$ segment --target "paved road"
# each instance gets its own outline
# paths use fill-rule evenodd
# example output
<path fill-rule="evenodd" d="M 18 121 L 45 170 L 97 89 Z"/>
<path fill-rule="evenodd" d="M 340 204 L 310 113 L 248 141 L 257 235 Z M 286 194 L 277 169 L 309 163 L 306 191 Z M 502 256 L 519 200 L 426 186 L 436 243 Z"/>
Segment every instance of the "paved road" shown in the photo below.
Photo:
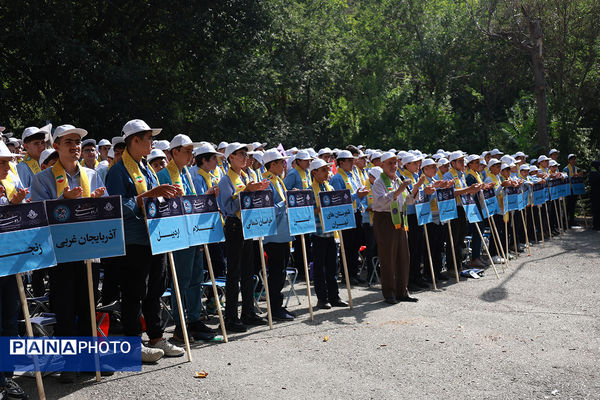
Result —
<path fill-rule="evenodd" d="M 97 384 L 92 379 L 71 385 L 62 385 L 53 377 L 45 378 L 47 398 L 100 399 L 233 399 L 315 399 L 322 398 L 371 399 L 544 399 L 600 399 L 600 300 L 597 283 L 600 279 L 600 233 L 592 231 L 569 232 L 559 240 L 532 247 L 532 257 L 520 256 L 498 280 L 490 268 L 484 278 L 445 285 L 439 292 L 428 291 L 415 294 L 421 300 L 416 304 L 385 305 L 378 289 L 357 288 L 353 290 L 355 308 L 315 311 L 315 321 L 309 322 L 306 297 L 300 296 L 304 305 L 290 307 L 299 314 L 295 322 L 275 324 L 273 331 L 260 327 L 243 334 L 233 335 L 229 344 L 196 345 L 193 350 L 194 363 L 189 363 L 183 358 L 162 360 L 156 365 L 143 367 L 142 373 L 120 373 Z M 34 379 L 20 378 L 30 393 L 35 394 Z M 207 379 L 194 379 L 194 371 L 208 371 Z"/>

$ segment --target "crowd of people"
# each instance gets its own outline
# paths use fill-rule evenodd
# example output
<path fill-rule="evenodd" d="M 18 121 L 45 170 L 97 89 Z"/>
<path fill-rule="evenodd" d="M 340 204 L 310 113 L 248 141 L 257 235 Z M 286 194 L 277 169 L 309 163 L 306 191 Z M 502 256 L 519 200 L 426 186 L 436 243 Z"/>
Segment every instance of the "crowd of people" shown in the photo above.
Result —
<path fill-rule="evenodd" d="M 268 324 L 254 306 L 263 288 L 255 279 L 260 265 L 257 241 L 244 239 L 238 197 L 241 191 L 272 190 L 278 229 L 275 235 L 264 237 L 271 313 L 275 321 L 292 321 L 296 315 L 285 307 L 283 292 L 288 267 L 297 267 L 302 274 L 299 239 L 289 235 L 285 192 L 291 190 L 312 190 L 315 195 L 316 232 L 305 237 L 318 310 L 349 306 L 337 289 L 343 279 L 338 242 L 343 239 L 349 283 L 363 286 L 378 268 L 384 302 L 391 304 L 419 301 L 413 293 L 429 288 L 431 282 L 449 280 L 455 259 L 456 269 L 485 268 L 492 263 L 504 263 L 531 244 L 533 236 L 558 236 L 562 218 L 558 207 L 548 207 L 548 221 L 529 204 L 522 219 L 512 217 L 514 228 L 505 230 L 507 216 L 502 210 L 503 187 L 519 187 L 530 191 L 533 184 L 557 178 L 583 176 L 575 154 L 569 154 L 561 172 L 557 149 L 532 159 L 522 152 L 503 154 L 498 148 L 478 154 L 441 150 L 429 155 L 417 150 L 375 149 L 350 145 L 343 149 L 267 148 L 267 143 L 194 142 L 182 133 L 169 140 L 155 140 L 160 131 L 137 119 L 127 122 L 118 136 L 97 141 L 89 138 L 86 130 L 70 125 L 25 128 L 20 140 L 5 133 L 0 142 L 0 206 L 30 201 L 118 195 L 122 197 L 126 255 L 102 260 L 94 269 L 103 272 L 102 285 L 94 281 L 98 304 L 107 305 L 116 302 L 120 305 L 120 322 L 124 336 L 140 336 L 144 330 L 149 340 L 142 345 L 142 362 L 183 355 L 183 329 L 191 340 L 214 336 L 218 332 L 205 324 L 204 315 L 224 310 L 226 330 L 243 333 L 253 326 Z M 224 225 L 225 241 L 207 246 L 216 275 L 227 278 L 223 298 L 203 291 L 205 256 L 200 245 L 172 252 L 186 319 L 181 322 L 174 297 L 170 303 L 176 328 L 168 341 L 164 333 L 160 300 L 171 283 L 165 254 L 152 255 L 141 202 L 144 197 L 170 197 L 212 193 L 217 199 Z M 49 294 L 49 304 L 56 317 L 55 336 L 91 336 L 87 277 L 81 261 L 33 271 L 30 284 L 34 297 Z M 351 193 L 356 227 L 338 232 L 323 232 L 318 192 L 346 189 Z M 495 227 L 488 226 L 488 220 L 470 224 L 460 203 L 462 195 L 472 194 L 479 198 L 482 191 L 492 189 L 499 200 L 500 212 L 492 217 Z M 14 276 L 0 277 L 1 336 L 16 336 L 19 303 Z M 440 221 L 436 189 L 454 187 L 459 215 L 448 226 Z M 15 398 L 26 396 L 8 372 L 0 373 L 0 399 L 7 394 Z M 415 203 L 424 198 L 431 204 L 432 223 L 419 225 Z M 508 242 L 489 239 L 489 257 L 481 256 L 484 245 L 478 231 L 496 228 L 500 238 L 508 237 Z M 568 225 L 575 225 L 576 196 L 571 195 L 566 200 Z M 60 382 L 74 382 L 77 373 L 63 370 Z M 591 166 L 590 179 L 598 173 L 598 165 Z M 600 229 L 598 215 L 594 215 L 594 229 Z"/>

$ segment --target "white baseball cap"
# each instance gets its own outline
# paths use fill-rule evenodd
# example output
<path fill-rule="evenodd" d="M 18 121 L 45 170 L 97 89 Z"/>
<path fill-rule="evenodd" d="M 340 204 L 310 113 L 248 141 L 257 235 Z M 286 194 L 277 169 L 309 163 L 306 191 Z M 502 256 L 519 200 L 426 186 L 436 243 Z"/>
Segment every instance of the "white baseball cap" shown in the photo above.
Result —
<path fill-rule="evenodd" d="M 531 166 L 530 169 L 530 174 L 531 172 L 535 172 L 539 171 L 539 168 L 535 166 Z"/>
<path fill-rule="evenodd" d="M 217 150 L 219 150 L 223 149 L 227 147 L 229 143 L 224 141 L 222 141 L 222 143 L 221 141 L 217 147 Z"/>
<path fill-rule="evenodd" d="M 435 161 L 433 159 L 427 158 L 428 159 L 424 159 L 422 163 L 421 168 L 422 170 L 425 167 L 432 165 L 435 165 L 437 168 L 437 165 Z"/>
<path fill-rule="evenodd" d="M 530 170 L 530 166 L 528 164 L 524 164 L 520 166 L 519 169 L 521 171 L 526 170 Z"/>
<path fill-rule="evenodd" d="M 17 157 L 20 155 L 10 152 L 10 151 L 6 145 L 1 139 L 0 142 L 0 158 L 5 159 L 14 159 L 12 158 Z"/>
<path fill-rule="evenodd" d="M 114 147 L 111 147 L 108 152 L 107 157 L 115 159 L 114 158 Z"/>
<path fill-rule="evenodd" d="M 511 165 L 504 163 L 502 163 L 501 166 L 501 170 L 508 169 L 506 168 L 511 168 Z"/>
<path fill-rule="evenodd" d="M 61 125 L 56 128 L 53 137 L 54 142 L 57 138 L 73 133 L 77 133 L 80 137 L 81 138 L 85 137 L 87 135 L 87 131 L 83 129 L 74 127 L 73 125 L 65 124 L 66 125 Z"/>
<path fill-rule="evenodd" d="M 472 162 L 472 161 L 479 160 L 480 158 L 480 156 L 476 154 L 472 154 L 468 156 L 465 159 L 466 164 L 468 164 Z"/>
<path fill-rule="evenodd" d="M 197 145 L 198 145 L 198 143 L 194 143 L 187 135 L 183 134 L 178 134 L 172 139 L 170 143 L 169 150 L 171 150 L 178 147 L 193 147 Z"/>
<path fill-rule="evenodd" d="M 374 159 L 381 158 L 382 154 L 382 153 L 377 151 L 373 151 L 370 155 L 370 160 L 373 161 Z"/>
<path fill-rule="evenodd" d="M 96 146 L 96 142 L 95 139 L 87 139 L 83 141 L 82 142 L 82 148 L 89 145 L 93 145 L 94 147 Z"/>
<path fill-rule="evenodd" d="M 267 144 L 266 142 L 264 143 L 258 142 L 254 142 L 252 143 L 253 149 L 254 150 L 255 150 L 259 148 L 259 147 L 263 147 L 263 148 L 268 145 Z"/>
<path fill-rule="evenodd" d="M 567 158 L 568 160 L 575 157 L 576 159 L 577 155 L 575 154 L 569 154 Z"/>
<path fill-rule="evenodd" d="M 154 148 L 159 149 L 163 151 L 171 149 L 170 148 L 170 142 L 167 140 L 157 140 L 159 141 L 154 141 L 153 146 Z"/>
<path fill-rule="evenodd" d="M 294 159 L 297 160 L 311 160 L 312 158 L 307 150 L 301 150 L 297 152 Z"/>
<path fill-rule="evenodd" d="M 528 157 L 528 155 L 527 155 L 521 151 L 519 151 L 512 156 L 512 157 L 516 159 L 518 157 Z"/>
<path fill-rule="evenodd" d="M 284 159 L 288 159 L 291 157 L 282 155 L 275 147 L 264 152 L 263 156 L 262 157 L 263 164 L 266 164 L 273 161 Z"/>
<path fill-rule="evenodd" d="M 488 162 L 487 167 L 490 168 L 493 166 L 497 164 L 501 164 L 502 163 L 498 160 L 496 159 L 492 159 Z"/>
<path fill-rule="evenodd" d="M 495 148 L 488 153 L 492 156 L 494 156 L 504 154 L 496 148 Z"/>
<path fill-rule="evenodd" d="M 199 146 L 195 148 L 193 152 L 194 156 L 197 156 L 203 154 L 214 154 L 218 156 L 216 157 L 223 157 L 225 156 L 221 153 L 215 150 L 213 146 L 209 143 L 204 143 Z"/>
<path fill-rule="evenodd" d="M 116 144 L 120 143 L 124 143 L 124 138 L 121 136 L 116 136 L 111 139 L 112 144 L 113 148 Z"/>
<path fill-rule="evenodd" d="M 41 129 L 42 128 L 32 127 L 28 127 L 23 131 L 22 138 L 21 138 L 24 142 L 27 138 L 40 133 L 43 133 L 45 138 L 45 136 L 47 132 Z"/>
<path fill-rule="evenodd" d="M 47 160 L 49 156 L 53 154 L 53 153 L 57 151 L 53 149 L 45 149 L 41 154 L 39 160 L 39 165 L 41 165 Z"/>
<path fill-rule="evenodd" d="M 376 179 L 378 179 L 381 174 L 382 172 L 383 174 L 383 169 L 380 167 L 374 167 L 369 170 L 369 175 L 371 175 Z"/>
<path fill-rule="evenodd" d="M 97 143 L 98 147 L 105 146 L 111 146 L 111 142 L 110 142 L 106 139 L 102 139 Z"/>
<path fill-rule="evenodd" d="M 154 160 L 158 158 L 164 158 L 166 159 L 167 157 L 163 151 L 159 149 L 155 148 L 154 148 L 148 156 L 146 160 L 150 163 Z"/>
<path fill-rule="evenodd" d="M 391 158 L 398 159 L 398 157 L 392 152 L 391 152 L 387 151 L 389 152 L 384 152 L 381 156 L 381 162 L 384 162 Z"/>
<path fill-rule="evenodd" d="M 559 166 L 560 164 L 554 160 L 550 160 L 549 165 L 549 167 Z"/>
<path fill-rule="evenodd" d="M 537 162 L 538 160 L 535 158 L 534 158 L 530 160 L 530 164 L 533 164 Z"/>
<path fill-rule="evenodd" d="M 251 151 L 247 153 L 250 157 L 250 155 L 262 165 L 264 165 L 263 160 L 264 152 L 259 150 L 254 150 L 256 151 Z"/>
<path fill-rule="evenodd" d="M 500 161 L 507 164 L 515 163 L 516 161 L 516 159 L 509 155 L 504 155 L 504 156 L 500 158 Z"/>
<path fill-rule="evenodd" d="M 444 157 L 440 157 L 442 158 L 438 159 L 437 164 L 438 168 L 445 165 L 449 164 L 449 160 Z"/>
<path fill-rule="evenodd" d="M 341 150 L 337 155 L 336 159 L 355 159 L 358 157 L 354 157 L 350 151 L 346 150 Z"/>
<path fill-rule="evenodd" d="M 538 163 L 541 162 L 550 160 L 550 158 L 544 155 L 540 155 L 537 160 Z"/>
<path fill-rule="evenodd" d="M 552 149 L 549 151 L 549 155 L 551 155 L 555 153 L 559 153 L 560 152 L 556 149 Z"/>
<path fill-rule="evenodd" d="M 464 158 L 464 155 L 462 151 L 455 151 L 451 153 L 448 159 L 450 163 L 451 162 L 457 160 L 461 158 Z"/>
<path fill-rule="evenodd" d="M 20 140 L 17 138 L 12 137 L 8 139 L 8 144 L 11 144 L 17 146 L 17 147 L 22 145 L 21 140 Z"/>
<path fill-rule="evenodd" d="M 150 128 L 147 123 L 140 119 L 134 119 L 129 121 L 123 126 L 122 131 L 122 135 L 123 139 L 124 139 L 133 134 L 146 131 L 151 131 L 153 136 L 158 135 L 162 130 L 162 128 Z"/>
<path fill-rule="evenodd" d="M 408 154 L 402 157 L 402 164 L 405 165 L 409 163 L 417 161 L 423 158 L 414 154 L 408 153 Z"/>
<path fill-rule="evenodd" d="M 321 149 L 320 149 L 318 153 L 316 154 L 319 156 L 326 154 L 333 154 L 333 152 L 330 148 L 326 147 Z"/>
<path fill-rule="evenodd" d="M 328 163 L 323 160 L 319 158 L 316 158 L 311 161 L 309 165 L 309 171 L 312 171 L 320 168 L 324 166 L 331 166 L 332 164 L 333 163 Z"/>
<path fill-rule="evenodd" d="M 251 144 L 242 144 L 238 142 L 234 142 L 227 144 L 224 155 L 227 158 L 233 153 L 238 150 L 243 149 L 247 150 L 248 151 L 252 151 L 253 147 Z"/>

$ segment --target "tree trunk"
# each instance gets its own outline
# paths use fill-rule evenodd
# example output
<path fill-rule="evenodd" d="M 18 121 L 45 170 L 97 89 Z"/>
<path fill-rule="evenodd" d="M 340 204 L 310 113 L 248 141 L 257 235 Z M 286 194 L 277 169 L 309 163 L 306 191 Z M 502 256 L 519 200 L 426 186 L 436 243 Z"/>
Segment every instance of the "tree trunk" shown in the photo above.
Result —
<path fill-rule="evenodd" d="M 542 53 L 543 37 L 540 20 L 533 20 L 529 19 L 528 22 L 531 41 L 533 45 L 530 50 L 531 54 L 532 64 L 535 80 L 535 91 L 537 107 L 537 124 L 538 144 L 546 154 L 549 150 L 547 101 L 546 90 L 546 81 Z"/>

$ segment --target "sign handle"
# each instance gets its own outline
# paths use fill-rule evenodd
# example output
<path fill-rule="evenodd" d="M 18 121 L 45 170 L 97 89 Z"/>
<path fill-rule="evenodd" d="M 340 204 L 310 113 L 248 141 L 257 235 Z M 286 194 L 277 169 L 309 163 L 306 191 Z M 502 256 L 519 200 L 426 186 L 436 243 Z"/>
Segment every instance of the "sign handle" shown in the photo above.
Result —
<path fill-rule="evenodd" d="M 523 210 L 520 210 L 521 217 L 523 225 L 524 232 L 526 240 L 528 253 L 528 256 L 531 256 L 530 244 L 529 241 L 527 229 L 527 224 L 526 220 L 524 216 Z"/>
<path fill-rule="evenodd" d="M 501 240 L 493 218 L 490 214 L 482 192 L 480 192 L 480 200 L 485 208 L 490 229 L 492 237 L 499 253 L 503 257 L 504 261 L 501 265 L 503 273 L 505 272 L 504 264 L 508 265 L 508 259 L 505 257 L 504 250 L 501 245 Z"/>
<path fill-rule="evenodd" d="M 352 297 L 351 292 L 350 280 L 348 272 L 346 256 L 345 255 L 345 251 L 343 239 L 341 231 L 338 231 L 339 238 L 340 242 L 340 252 L 341 254 L 343 267 L 347 290 L 348 294 L 349 304 L 350 309 L 353 309 Z"/>
<path fill-rule="evenodd" d="M 168 259 L 170 266 L 171 272 L 178 309 L 180 320 L 182 326 L 182 330 L 188 361 L 192 363 L 192 356 L 190 347 L 185 318 L 185 314 L 183 309 L 179 287 L 176 269 L 172 252 L 168 252 Z"/>
<path fill-rule="evenodd" d="M 562 212 L 559 213 L 559 210 L 556 203 L 556 200 L 552 201 L 554 208 L 558 225 L 560 235 L 561 234 L 563 233 L 562 224 Z"/>
<path fill-rule="evenodd" d="M 514 211 L 511 211 L 510 213 L 511 225 L 513 237 L 513 242 L 515 254 L 515 258 L 519 258 L 518 250 L 518 246 L 516 233 L 515 224 Z"/>
<path fill-rule="evenodd" d="M 488 247 L 485 241 L 481 231 L 478 225 L 478 223 L 473 224 L 476 226 L 478 233 L 480 237 L 485 250 L 487 254 L 491 264 L 495 272 L 497 279 L 499 279 L 499 275 L 495 265 L 494 263 Z"/>
<path fill-rule="evenodd" d="M 459 278 L 458 267 L 456 258 L 454 245 L 453 238 L 453 234 L 452 234 L 450 221 L 447 221 L 447 225 L 449 233 L 449 237 L 451 246 L 452 256 L 454 264 L 454 268 L 456 281 L 458 284 L 460 280 Z M 446 260 L 446 264 L 448 264 L 448 260 Z"/>
<path fill-rule="evenodd" d="M 537 232 L 537 228 L 535 222 L 535 214 L 533 206 L 529 206 L 529 211 L 532 215 L 532 220 L 534 235 L 536 243 L 539 243 Z"/>
<path fill-rule="evenodd" d="M 93 338 L 97 343 L 97 332 L 96 313 L 94 293 L 93 287 L 92 264 L 92 260 L 88 259 L 89 260 L 85 260 L 87 275 L 87 279 L 88 293 L 90 313 L 92 333 Z M 97 353 L 95 355 L 96 379 L 97 383 L 101 381 L 101 377 L 99 361 L 99 357 Z"/>
<path fill-rule="evenodd" d="M 508 222 L 509 216 L 508 211 L 503 217 L 505 228 L 505 247 L 506 253 L 507 258 L 510 257 L 509 249 L 508 230 Z"/>
<path fill-rule="evenodd" d="M 21 273 L 17 273 L 16 278 L 23 314 L 25 319 L 26 331 L 28 337 L 34 337 L 31 323 L 29 310 Z M 37 357 L 38 356 L 34 356 L 35 374 L 36 381 L 39 399 L 42 400 L 46 399 L 41 372 L 39 370 L 39 361 Z"/>
<path fill-rule="evenodd" d="M 313 310 L 311 300 L 311 293 L 310 280 L 308 264 L 307 259 L 306 249 L 305 238 L 304 234 L 300 235 L 301 239 L 302 252 L 303 256 L 303 262 L 306 281 L 308 301 L 309 310 L 310 316 L 310 320 L 313 321 Z"/>
<path fill-rule="evenodd" d="M 544 204 L 545 211 L 547 220 L 547 224 L 549 235 L 550 241 L 553 241 L 551 226 L 549 216 L 547 201 Z"/>
<path fill-rule="evenodd" d="M 269 290 L 268 283 L 265 258 L 264 256 L 263 239 L 264 238 L 260 237 L 259 242 L 260 256 L 262 269 L 263 279 L 263 283 L 265 290 L 266 299 L 267 307 L 267 312 L 269 328 L 272 330 L 272 312 L 271 307 Z"/>
<path fill-rule="evenodd" d="M 566 198 L 563 197 L 562 199 L 562 203 L 564 212 L 565 224 L 565 231 L 569 229 L 569 218 L 567 213 L 566 202 Z"/>
<path fill-rule="evenodd" d="M 223 338 L 225 343 L 227 343 L 228 339 L 225 326 L 222 312 L 220 304 L 218 292 L 217 288 L 209 249 L 207 244 L 204 244 L 204 250 L 208 266 L 208 269 L 211 280 L 214 299 L 217 305 L 217 310 Z"/>
<path fill-rule="evenodd" d="M 430 271 L 432 278 L 433 287 L 436 292 L 437 290 L 436 281 L 432 262 L 432 258 L 431 253 L 429 239 L 428 237 L 427 224 L 423 225 L 425 236 L 426 244 L 428 255 L 428 256 Z"/>
<path fill-rule="evenodd" d="M 543 245 L 545 244 L 544 237 L 544 233 L 543 222 L 542 213 L 541 211 L 542 207 L 543 206 L 539 205 L 536 207 L 538 208 L 538 212 L 540 225 L 540 230 L 542 243 Z"/>

